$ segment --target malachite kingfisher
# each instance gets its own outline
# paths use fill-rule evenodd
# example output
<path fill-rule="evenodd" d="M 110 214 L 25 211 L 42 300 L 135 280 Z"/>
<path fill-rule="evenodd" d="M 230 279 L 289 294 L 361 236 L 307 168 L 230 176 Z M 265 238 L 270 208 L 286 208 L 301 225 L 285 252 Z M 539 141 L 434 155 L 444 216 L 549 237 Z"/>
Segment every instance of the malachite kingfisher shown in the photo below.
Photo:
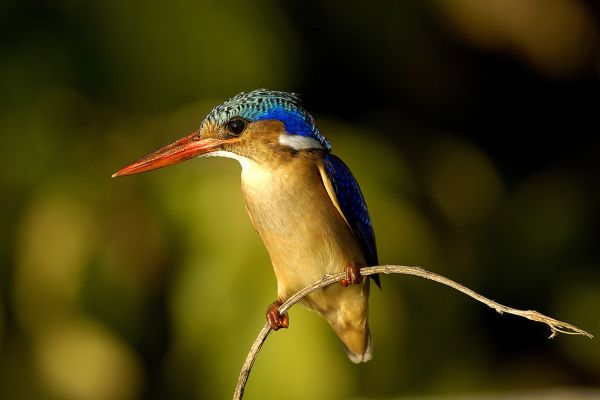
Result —
<path fill-rule="evenodd" d="M 264 243 L 269 254 L 277 280 L 277 300 L 267 308 L 267 319 L 272 329 L 287 328 L 290 323 L 287 314 L 280 315 L 278 309 L 282 302 L 299 290 L 321 279 L 324 275 L 347 271 L 347 278 L 342 280 L 341 285 L 331 285 L 304 298 L 302 303 L 325 318 L 344 344 L 349 359 L 355 363 L 366 362 L 372 358 L 372 344 L 368 323 L 369 279 L 362 279 L 359 268 L 378 264 L 374 233 L 366 204 L 358 184 L 348 167 L 337 157 L 331 153 L 331 145 L 315 124 L 313 117 L 302 108 L 298 95 L 285 92 L 259 89 L 245 93 L 240 93 L 214 108 L 204 120 L 197 131 L 143 157 L 117 172 L 112 177 L 134 174 L 167 166 L 196 157 L 217 156 L 235 159 L 242 165 L 241 186 L 246 208 L 251 221 Z M 372 276 L 379 287 L 379 276 Z"/>

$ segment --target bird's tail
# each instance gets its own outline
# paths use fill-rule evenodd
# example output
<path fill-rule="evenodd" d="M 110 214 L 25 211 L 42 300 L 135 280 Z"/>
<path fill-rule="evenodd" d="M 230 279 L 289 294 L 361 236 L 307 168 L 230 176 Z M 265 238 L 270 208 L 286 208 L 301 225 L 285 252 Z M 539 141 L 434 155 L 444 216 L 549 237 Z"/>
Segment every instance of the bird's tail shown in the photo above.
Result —
<path fill-rule="evenodd" d="M 371 360 L 373 356 L 372 354 L 373 350 L 371 336 L 367 325 L 366 329 L 361 332 L 350 332 L 346 331 L 343 335 L 338 334 L 343 341 L 346 353 L 349 359 L 356 364 L 367 362 Z"/>
<path fill-rule="evenodd" d="M 354 363 L 366 362 L 372 359 L 373 348 L 368 323 L 368 303 L 369 281 L 365 279 L 364 285 L 355 285 L 345 288 L 340 285 L 334 285 L 328 289 L 328 292 L 315 292 L 305 298 L 305 305 L 321 314 L 328 322 L 343 343 L 348 357 Z"/>

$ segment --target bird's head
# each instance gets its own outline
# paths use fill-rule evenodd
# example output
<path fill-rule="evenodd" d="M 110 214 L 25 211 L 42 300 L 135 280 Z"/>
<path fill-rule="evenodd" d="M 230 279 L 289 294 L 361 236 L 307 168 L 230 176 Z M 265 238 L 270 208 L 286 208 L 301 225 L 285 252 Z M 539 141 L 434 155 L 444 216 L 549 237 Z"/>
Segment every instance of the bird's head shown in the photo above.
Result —
<path fill-rule="evenodd" d="M 266 163 L 283 154 L 289 154 L 301 151 L 318 150 L 326 152 L 331 151 L 331 145 L 317 128 L 311 115 L 300 106 L 300 101 L 297 94 L 261 89 L 245 93 L 241 93 L 214 108 L 203 121 L 199 130 L 141 158 L 114 174 L 113 177 L 133 174 L 163 167 L 200 156 L 220 156 L 238 159 L 243 166 L 246 161 Z"/>

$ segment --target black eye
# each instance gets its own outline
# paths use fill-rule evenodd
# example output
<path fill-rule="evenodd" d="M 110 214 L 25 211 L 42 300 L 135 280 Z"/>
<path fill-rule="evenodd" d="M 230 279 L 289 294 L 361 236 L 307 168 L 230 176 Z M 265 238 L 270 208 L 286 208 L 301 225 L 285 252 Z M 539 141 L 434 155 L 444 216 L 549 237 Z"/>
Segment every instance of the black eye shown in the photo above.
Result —
<path fill-rule="evenodd" d="M 235 136 L 239 136 L 245 129 L 247 125 L 247 121 L 241 118 L 234 118 L 227 122 L 226 127 L 227 131 L 231 134 Z"/>

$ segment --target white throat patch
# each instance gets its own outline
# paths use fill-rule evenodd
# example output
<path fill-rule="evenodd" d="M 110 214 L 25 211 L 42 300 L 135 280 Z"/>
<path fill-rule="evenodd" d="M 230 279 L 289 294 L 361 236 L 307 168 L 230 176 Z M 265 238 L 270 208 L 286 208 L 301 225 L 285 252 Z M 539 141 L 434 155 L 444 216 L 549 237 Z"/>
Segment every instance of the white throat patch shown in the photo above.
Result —
<path fill-rule="evenodd" d="M 324 149 L 320 142 L 310 137 L 298 135 L 292 135 L 284 133 L 279 135 L 278 143 L 296 150 L 317 149 Z"/>
<path fill-rule="evenodd" d="M 250 166 L 253 162 L 253 161 L 248 158 L 245 157 L 232 152 L 227 151 L 223 150 L 217 150 L 219 151 L 214 151 L 206 154 L 203 156 L 208 157 L 221 157 L 234 159 L 238 161 L 243 169 Z"/>

